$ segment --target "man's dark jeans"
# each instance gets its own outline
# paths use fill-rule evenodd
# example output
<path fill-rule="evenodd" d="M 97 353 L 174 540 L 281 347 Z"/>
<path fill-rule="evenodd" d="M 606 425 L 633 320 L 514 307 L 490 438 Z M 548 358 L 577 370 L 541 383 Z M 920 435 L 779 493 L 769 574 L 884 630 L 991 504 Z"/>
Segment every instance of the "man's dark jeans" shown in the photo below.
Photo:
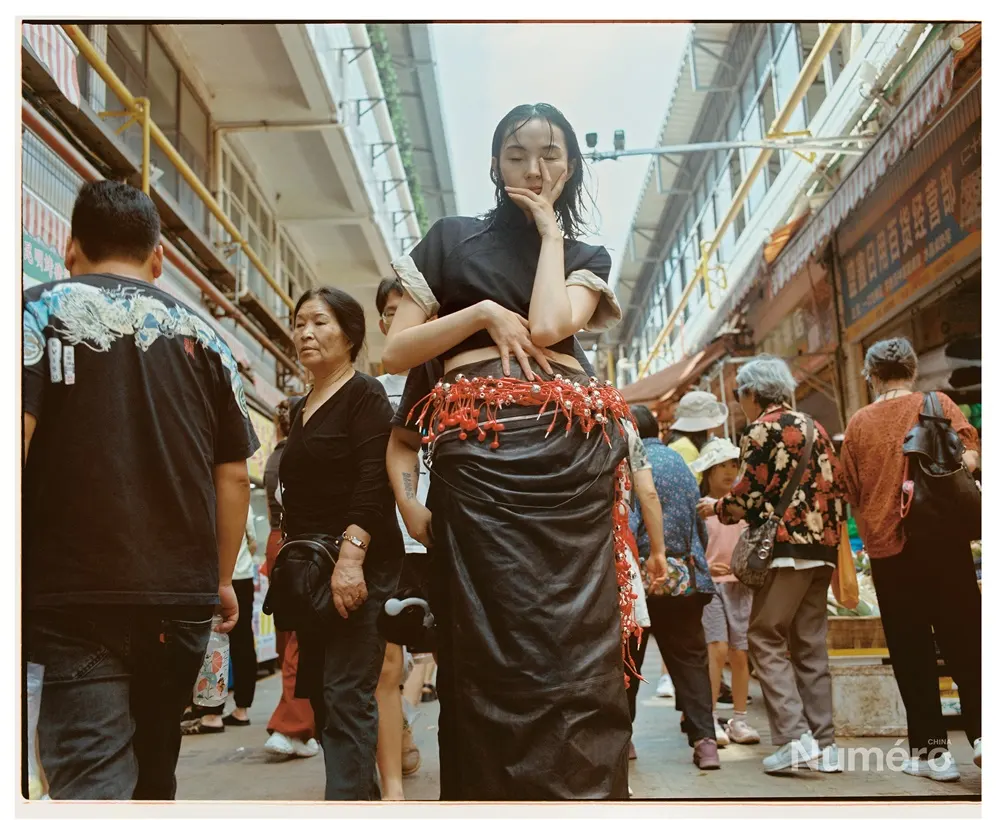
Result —
<path fill-rule="evenodd" d="M 53 800 L 173 800 L 176 792 L 175 771 L 181 743 L 180 717 L 191 696 L 210 636 L 212 607 L 160 608 L 153 607 L 95 606 L 30 610 L 24 617 L 28 660 L 45 666 L 38 732 L 40 756 Z"/>

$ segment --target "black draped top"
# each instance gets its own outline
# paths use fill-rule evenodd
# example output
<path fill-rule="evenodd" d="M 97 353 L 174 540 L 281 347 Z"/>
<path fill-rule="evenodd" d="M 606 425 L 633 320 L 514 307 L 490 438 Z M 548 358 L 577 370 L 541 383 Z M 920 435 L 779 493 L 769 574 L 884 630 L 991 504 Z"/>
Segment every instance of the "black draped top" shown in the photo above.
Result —
<path fill-rule="evenodd" d="M 424 310 L 427 317 L 448 315 L 486 300 L 492 300 L 504 307 L 527 318 L 541 246 L 541 238 L 535 225 L 514 205 L 507 203 L 487 218 L 447 217 L 437 221 L 408 255 L 394 261 L 393 266 L 405 290 Z M 611 269 L 611 259 L 607 249 L 571 239 L 564 239 L 565 281 L 601 292 L 600 303 L 586 329 L 598 331 L 614 326 L 621 319 L 621 312 L 608 281 Z M 444 361 L 464 351 L 495 345 L 489 333 L 483 329 L 467 338 L 442 356 Z M 572 335 L 550 346 L 554 352 L 574 355 L 574 341 Z"/>

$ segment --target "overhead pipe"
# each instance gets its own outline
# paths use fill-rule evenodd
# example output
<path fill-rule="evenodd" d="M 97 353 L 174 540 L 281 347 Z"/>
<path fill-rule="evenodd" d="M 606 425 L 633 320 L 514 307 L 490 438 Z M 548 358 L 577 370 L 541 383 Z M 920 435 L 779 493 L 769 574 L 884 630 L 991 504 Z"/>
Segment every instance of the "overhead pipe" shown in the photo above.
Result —
<path fill-rule="evenodd" d="M 163 241 L 165 256 L 212 301 L 221 308 L 288 369 L 304 380 L 305 374 L 301 367 L 291 359 L 258 328 L 200 271 L 168 241 Z M 95 181 L 103 178 L 85 157 L 47 120 L 31 105 L 22 98 L 22 121 L 34 133 L 72 169 L 87 181 Z"/>
<path fill-rule="evenodd" d="M 762 150 L 736 192 L 726 215 L 717 228 L 715 235 L 702 254 L 702 263 L 699 270 L 688 283 L 671 315 L 656 339 L 647 357 L 640 367 L 638 378 L 643 378 L 660 348 L 672 330 L 700 280 L 705 282 L 707 288 L 707 261 L 720 246 L 726 231 L 736 218 L 745 201 L 756 178 L 767 164 L 775 149 L 769 148 Z M 795 86 L 770 128 L 768 136 L 781 134 L 821 70 L 824 59 L 832 51 L 845 24 L 830 24 L 824 31 L 806 59 Z"/>
<path fill-rule="evenodd" d="M 149 122 L 150 139 L 163 151 L 169 161 L 203 202 L 207 208 L 240 247 L 267 283 L 290 309 L 294 309 L 294 303 L 269 272 L 266 266 L 243 237 L 199 178 L 154 122 Z M 64 23 L 63 28 L 80 52 L 121 101 L 131 110 L 136 109 L 136 99 L 77 25 Z"/>

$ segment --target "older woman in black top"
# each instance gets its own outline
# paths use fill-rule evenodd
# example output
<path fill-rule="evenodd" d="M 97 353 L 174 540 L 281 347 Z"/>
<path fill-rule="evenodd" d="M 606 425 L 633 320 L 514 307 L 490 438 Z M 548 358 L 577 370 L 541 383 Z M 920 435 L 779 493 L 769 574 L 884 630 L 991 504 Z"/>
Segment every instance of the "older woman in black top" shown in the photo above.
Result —
<path fill-rule="evenodd" d="M 380 798 L 376 780 L 377 712 L 375 693 L 386 644 L 377 631 L 377 615 L 397 583 L 402 564 L 403 546 L 384 464 L 392 411 L 384 390 L 375 378 L 355 371 L 353 365 L 365 338 L 364 310 L 352 297 L 334 288 L 324 287 L 305 292 L 295 307 L 293 336 L 299 359 L 313 377 L 313 387 L 295 414 L 279 468 L 286 537 L 310 537 L 340 544 L 331 582 L 332 598 L 341 618 L 324 632 L 299 632 L 300 658 L 296 695 L 311 699 L 326 762 L 326 799 L 363 800 Z"/>
<path fill-rule="evenodd" d="M 514 108 L 497 126 L 492 147 L 492 175 L 498 207 L 483 219 L 450 216 L 437 222 L 409 255 L 392 263 L 406 291 L 389 334 L 382 362 L 392 373 L 414 368 L 432 358 L 443 357 L 445 376 L 424 401 L 413 401 L 422 370 L 411 370 L 397 419 L 411 408 L 430 450 L 432 480 L 428 500 L 432 562 L 432 605 L 439 624 L 438 641 L 442 799 L 475 800 L 627 799 L 629 720 L 621 647 L 635 628 L 627 556 L 627 509 L 620 496 L 628 482 L 622 421 L 630 415 L 616 390 L 586 376 L 573 354 L 576 331 L 611 327 L 622 315 L 607 281 L 612 263 L 606 248 L 580 243 L 583 161 L 576 134 L 560 112 L 546 104 Z M 415 476 L 392 475 L 400 509 L 410 531 L 426 530 L 427 512 L 410 495 Z"/>

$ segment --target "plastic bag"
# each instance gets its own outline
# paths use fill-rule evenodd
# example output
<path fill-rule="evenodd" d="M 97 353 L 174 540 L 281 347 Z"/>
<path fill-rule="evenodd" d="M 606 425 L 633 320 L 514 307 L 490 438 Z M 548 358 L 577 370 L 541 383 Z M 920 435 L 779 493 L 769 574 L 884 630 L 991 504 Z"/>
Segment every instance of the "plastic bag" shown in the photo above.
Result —
<path fill-rule="evenodd" d="M 215 615 L 212 622 L 212 629 L 203 663 L 195 683 L 194 698 L 195 705 L 205 707 L 215 707 L 225 704 L 228 696 L 228 678 L 230 647 L 228 635 L 215 631 L 222 622 L 221 616 Z"/>
<path fill-rule="evenodd" d="M 28 796 L 29 800 L 48 800 L 48 786 L 41 764 L 37 731 L 44 673 L 44 667 L 38 664 L 28 662 L 27 667 L 26 689 L 27 693 L 27 750 Z"/>

